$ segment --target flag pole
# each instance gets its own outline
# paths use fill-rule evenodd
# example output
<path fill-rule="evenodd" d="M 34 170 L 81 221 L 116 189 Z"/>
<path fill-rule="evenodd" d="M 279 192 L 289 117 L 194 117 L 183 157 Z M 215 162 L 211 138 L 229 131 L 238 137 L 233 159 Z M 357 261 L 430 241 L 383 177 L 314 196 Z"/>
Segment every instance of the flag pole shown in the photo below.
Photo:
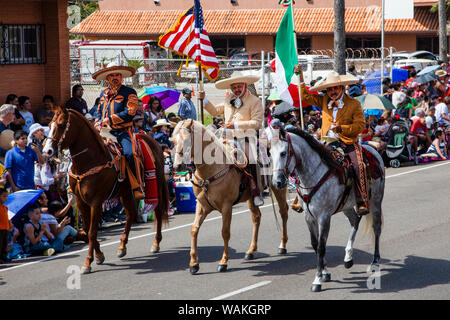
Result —
<path fill-rule="evenodd" d="M 203 80 L 202 70 L 201 66 L 201 62 L 199 62 L 197 63 L 198 67 L 198 71 L 199 87 L 199 91 L 204 91 Z M 204 125 L 204 100 L 199 98 L 200 106 L 201 123 Z"/>
<path fill-rule="evenodd" d="M 299 83 L 298 87 L 299 101 L 299 111 L 301 118 L 301 127 L 303 131 L 304 129 L 304 122 L 302 105 L 301 90 L 301 85 L 300 74 L 298 75 Z M 292 0 L 291 0 L 290 4 L 291 8 L 292 19 L 294 30 L 293 29 L 293 34 L 295 46 L 295 53 L 297 57 L 297 61 L 298 61 L 298 57 L 297 40 L 295 25 L 294 14 L 293 4 Z"/>

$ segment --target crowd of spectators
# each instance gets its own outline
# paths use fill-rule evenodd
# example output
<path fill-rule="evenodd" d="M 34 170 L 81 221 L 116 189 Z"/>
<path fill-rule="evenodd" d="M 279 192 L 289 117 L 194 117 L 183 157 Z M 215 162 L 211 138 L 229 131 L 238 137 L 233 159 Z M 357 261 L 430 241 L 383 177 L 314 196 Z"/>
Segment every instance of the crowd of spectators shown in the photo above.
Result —
<path fill-rule="evenodd" d="M 381 110 L 375 114 L 365 111 L 366 127 L 359 137 L 359 142 L 374 147 L 382 156 L 386 155 L 386 148 L 390 147 L 390 137 L 395 131 L 395 123 L 402 120 L 408 127 L 406 146 L 410 151 L 410 161 L 416 163 L 433 159 L 446 159 L 450 156 L 447 152 L 450 135 L 450 118 L 448 109 L 450 105 L 450 74 L 447 74 L 447 67 L 446 63 L 440 63 L 440 68 L 433 72 L 436 79 L 425 83 L 415 82 L 417 74 L 413 67 L 409 72 L 408 77 L 405 81 L 391 83 L 391 79 L 387 78 L 383 80 L 383 96 L 391 102 L 394 108 Z M 304 109 L 303 120 L 305 130 L 312 134 L 320 140 L 321 118 L 320 109 L 314 106 L 309 106 Z M 301 128 L 301 120 L 298 110 L 277 116 L 285 128 L 292 126 Z M 366 89 L 361 80 L 360 83 L 346 87 L 346 93 L 355 98 L 368 94 Z M 268 109 L 268 114 L 277 108 L 277 102 L 272 102 Z M 359 77 L 362 81 L 375 70 L 371 69 L 366 71 L 365 76 Z M 350 66 L 348 72 L 357 75 L 355 66 Z M 312 87 L 320 78 L 310 82 Z M 274 126 L 280 126 L 280 122 L 276 121 Z M 385 166 L 389 165 L 385 158 Z M 269 114 L 269 124 L 271 123 Z"/>

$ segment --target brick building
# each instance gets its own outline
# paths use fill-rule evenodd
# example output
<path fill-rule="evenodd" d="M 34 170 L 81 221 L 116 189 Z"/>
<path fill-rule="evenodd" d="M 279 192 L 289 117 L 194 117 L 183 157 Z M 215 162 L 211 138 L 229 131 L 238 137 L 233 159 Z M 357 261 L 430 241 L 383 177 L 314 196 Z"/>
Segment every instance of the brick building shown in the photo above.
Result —
<path fill-rule="evenodd" d="M 0 0 L 0 74 L 0 105 L 4 103 L 7 95 L 13 93 L 19 96 L 25 95 L 30 97 L 34 111 L 42 105 L 42 99 L 45 94 L 53 95 L 57 103 L 64 103 L 70 96 L 70 69 L 69 46 L 69 35 L 67 25 L 67 0 Z"/>
<path fill-rule="evenodd" d="M 250 52 L 273 51 L 276 33 L 284 11 L 276 0 L 225 0 L 221 1 L 211 0 L 202 0 L 206 28 L 217 54 L 226 56 L 232 48 L 243 47 Z M 87 39 L 137 39 L 155 40 L 171 26 L 184 11 L 194 4 L 192 0 L 173 1 L 169 0 L 106 0 L 98 2 L 100 9 L 70 31 L 75 34 L 81 34 Z M 438 54 L 438 13 L 431 13 L 430 8 L 438 0 L 414 0 L 415 10 L 414 19 L 387 20 L 385 26 L 385 47 L 393 47 L 398 51 L 430 50 Z M 300 50 L 321 50 L 334 48 L 334 19 L 333 0 L 298 0 L 294 6 L 296 29 L 298 36 L 298 45 Z M 346 27 L 347 47 L 355 49 L 364 48 L 376 48 L 381 46 L 381 0 L 347 0 L 345 17 Z"/>

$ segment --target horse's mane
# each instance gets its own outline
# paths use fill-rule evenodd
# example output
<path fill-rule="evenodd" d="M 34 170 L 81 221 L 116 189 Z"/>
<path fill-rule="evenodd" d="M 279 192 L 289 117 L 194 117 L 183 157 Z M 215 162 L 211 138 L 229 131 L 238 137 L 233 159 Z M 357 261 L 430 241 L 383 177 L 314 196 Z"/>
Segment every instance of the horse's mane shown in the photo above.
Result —
<path fill-rule="evenodd" d="M 108 152 L 107 150 L 104 142 L 103 139 L 98 132 L 94 127 L 92 123 L 83 115 L 79 112 L 75 110 L 71 109 L 68 109 L 69 113 L 71 113 L 81 120 L 81 121 L 85 123 L 99 144 L 100 148 L 106 153 L 104 154 L 108 154 Z"/>
<path fill-rule="evenodd" d="M 333 157 L 331 149 L 326 146 L 319 141 L 314 137 L 300 128 L 293 128 L 287 130 L 281 129 L 283 130 L 296 135 L 304 139 L 313 150 L 318 153 L 320 157 L 325 163 L 327 165 L 332 168 L 336 168 L 336 169 L 341 167 L 337 161 Z"/>

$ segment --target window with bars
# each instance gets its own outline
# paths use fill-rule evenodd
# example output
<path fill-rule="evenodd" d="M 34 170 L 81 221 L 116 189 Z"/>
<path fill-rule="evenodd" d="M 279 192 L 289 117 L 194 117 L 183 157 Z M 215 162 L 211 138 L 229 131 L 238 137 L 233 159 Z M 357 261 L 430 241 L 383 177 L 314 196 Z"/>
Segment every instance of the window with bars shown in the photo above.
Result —
<path fill-rule="evenodd" d="M 44 25 L 24 25 L 0 24 L 0 65 L 13 64 L 40 64 L 45 63 L 45 38 Z"/>

